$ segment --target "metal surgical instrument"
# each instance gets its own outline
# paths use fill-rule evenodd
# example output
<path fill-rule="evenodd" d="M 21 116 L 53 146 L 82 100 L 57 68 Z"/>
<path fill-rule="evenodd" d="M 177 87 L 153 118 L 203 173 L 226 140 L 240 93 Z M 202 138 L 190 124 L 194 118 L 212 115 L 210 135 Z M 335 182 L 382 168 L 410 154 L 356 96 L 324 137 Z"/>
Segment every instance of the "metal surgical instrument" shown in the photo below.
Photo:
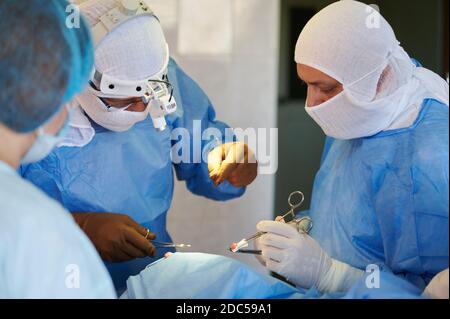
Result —
<path fill-rule="evenodd" d="M 278 221 L 283 220 L 287 223 L 295 226 L 299 233 L 304 233 L 308 234 L 312 228 L 313 224 L 311 218 L 306 216 L 307 217 L 296 218 L 295 212 L 297 208 L 301 206 L 304 201 L 304 194 L 299 191 L 294 191 L 289 195 L 288 199 L 288 203 L 290 207 L 289 211 L 277 219 Z M 248 247 L 249 242 L 260 237 L 266 233 L 260 231 L 247 238 L 243 239 L 239 243 L 234 243 L 230 246 L 229 250 L 236 253 L 261 254 L 261 250 L 245 250 L 244 248 Z M 295 197 L 300 197 L 296 201 Z M 288 217 L 293 218 L 289 220 Z"/>

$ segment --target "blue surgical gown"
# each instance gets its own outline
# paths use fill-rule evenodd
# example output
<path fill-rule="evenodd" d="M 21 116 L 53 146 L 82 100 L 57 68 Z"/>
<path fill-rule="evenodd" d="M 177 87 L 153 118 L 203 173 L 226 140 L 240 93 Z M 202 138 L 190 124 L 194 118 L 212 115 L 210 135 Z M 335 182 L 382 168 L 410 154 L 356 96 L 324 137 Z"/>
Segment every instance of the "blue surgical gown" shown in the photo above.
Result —
<path fill-rule="evenodd" d="M 380 271 L 378 286 L 371 288 L 366 284 L 366 280 L 372 280 L 365 276 L 358 280 L 347 293 L 332 293 L 320 294 L 314 287 L 307 290 L 295 287 L 266 274 L 257 272 L 246 265 L 236 260 L 222 256 L 198 253 L 177 253 L 166 259 L 161 259 L 150 265 L 139 274 L 128 279 L 127 284 L 127 290 L 120 299 L 342 299 L 354 299 L 421 298 L 421 290 L 410 283 L 394 275 L 388 270 Z"/>
<path fill-rule="evenodd" d="M 370 282 L 371 278 L 366 275 L 356 282 L 342 298 L 345 299 L 428 299 L 422 296 L 422 290 L 408 281 L 403 279 L 389 271 L 380 271 L 377 286 L 371 286 Z"/>
<path fill-rule="evenodd" d="M 189 157 L 195 160 L 193 151 L 198 140 L 193 141 L 193 132 L 194 120 L 201 124 L 202 132 L 209 128 L 216 128 L 225 136 L 224 130 L 228 127 L 223 123 L 215 120 L 215 112 L 211 103 L 200 87 L 171 60 L 169 64 L 169 79 L 174 87 L 174 95 L 178 105 L 177 115 L 168 117 L 168 129 L 162 132 L 156 132 L 150 119 L 137 123 L 131 130 L 121 133 L 109 131 L 92 122 L 96 133 L 92 141 L 82 148 L 72 147 L 62 147 L 55 150 L 43 161 L 22 167 L 21 172 L 23 176 L 62 204 L 71 212 L 109 212 L 126 214 L 156 234 L 159 241 L 172 241 L 166 229 L 166 214 L 171 204 L 173 193 L 173 167 L 179 180 L 186 181 L 187 188 L 195 194 L 217 200 L 226 200 L 240 197 L 246 188 L 237 188 L 226 182 L 216 188 L 208 176 L 207 163 L 193 161 L 172 165 L 171 156 L 171 146 L 176 144 L 190 150 Z M 127 278 L 131 275 L 136 275 L 146 266 L 164 255 L 170 249 L 159 249 L 156 258 L 144 258 L 122 263 L 106 263 L 115 285 L 119 293 L 125 289 Z M 177 128 L 186 128 L 190 133 L 190 140 L 183 137 L 171 142 L 171 131 Z M 214 143 L 215 137 L 210 140 L 204 140 L 200 146 L 205 148 Z"/>
<path fill-rule="evenodd" d="M 4 163 L 0 161 L 0 299 L 45 298 L 116 298 L 113 284 L 108 272 L 91 242 L 76 224 L 71 215 L 58 203 L 50 198 L 30 183 L 24 180 L 11 168 Z"/>
<path fill-rule="evenodd" d="M 371 137 L 348 140 L 327 139 L 320 169 L 315 179 L 310 210 L 306 213 L 312 217 L 314 225 L 311 234 L 332 257 L 361 269 L 366 269 L 367 264 L 383 264 L 395 274 L 404 278 L 421 289 L 439 272 L 448 267 L 449 255 L 448 219 L 449 211 L 449 107 L 431 98 L 423 101 L 419 116 L 411 127 L 389 131 L 385 131 Z"/>

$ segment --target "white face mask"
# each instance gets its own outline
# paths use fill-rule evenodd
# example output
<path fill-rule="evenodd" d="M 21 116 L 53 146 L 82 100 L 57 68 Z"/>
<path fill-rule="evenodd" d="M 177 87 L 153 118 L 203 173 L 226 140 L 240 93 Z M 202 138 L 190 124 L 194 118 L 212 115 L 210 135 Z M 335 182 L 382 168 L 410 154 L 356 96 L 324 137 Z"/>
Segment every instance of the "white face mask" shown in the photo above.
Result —
<path fill-rule="evenodd" d="M 306 105 L 305 110 L 323 130 L 326 135 L 338 139 L 346 140 L 371 136 L 376 134 L 386 129 L 397 117 L 403 110 L 399 105 L 402 105 L 402 99 L 406 98 L 406 86 L 397 91 L 394 96 L 389 96 L 370 102 L 361 102 L 356 100 L 349 92 L 345 90 L 322 104 L 312 107 Z"/>
<path fill-rule="evenodd" d="M 45 133 L 44 128 L 39 128 L 37 133 L 37 137 L 32 146 L 21 160 L 21 164 L 28 164 L 40 161 L 49 155 L 56 146 L 60 143 L 63 138 L 68 126 L 69 120 L 67 119 L 65 123 L 57 135 L 52 135 Z"/>
<path fill-rule="evenodd" d="M 120 109 L 114 109 L 109 111 L 105 104 L 97 97 L 87 91 L 86 91 L 76 97 L 82 108 L 89 116 L 94 121 L 101 126 L 109 130 L 116 132 L 123 132 L 132 128 L 135 124 L 144 120 L 148 117 L 149 113 L 148 107 L 144 112 L 133 112 L 125 110 L 130 106 Z"/>
<path fill-rule="evenodd" d="M 366 77 L 370 76 L 378 70 L 386 66 L 383 64 L 366 75 L 351 84 L 344 86 L 344 90 L 334 97 L 319 105 L 310 107 L 306 104 L 305 110 L 323 130 L 326 135 L 338 139 L 346 140 L 364 137 L 369 137 L 387 129 L 404 110 L 408 105 L 407 101 L 419 88 L 419 82 L 413 79 L 398 88 L 390 94 L 380 97 L 376 97 L 373 101 L 367 102 L 360 100 L 353 95 L 351 91 L 352 87 L 363 81 Z"/>

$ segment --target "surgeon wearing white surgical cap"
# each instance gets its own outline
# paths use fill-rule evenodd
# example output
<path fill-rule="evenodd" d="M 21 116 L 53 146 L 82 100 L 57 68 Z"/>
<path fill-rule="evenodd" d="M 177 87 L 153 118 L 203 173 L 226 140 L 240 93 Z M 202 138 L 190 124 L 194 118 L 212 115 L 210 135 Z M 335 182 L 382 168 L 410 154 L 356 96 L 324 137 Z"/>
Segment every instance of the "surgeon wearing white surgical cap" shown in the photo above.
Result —
<path fill-rule="evenodd" d="M 167 128 L 161 132 L 155 129 L 152 114 L 152 103 L 144 103 L 137 86 L 135 91 L 124 94 L 105 93 L 104 87 L 115 89 L 115 85 L 104 85 L 103 90 L 99 78 L 92 77 L 88 88 L 76 97 L 71 106 L 75 112 L 68 135 L 45 160 L 21 168 L 23 176 L 61 203 L 72 212 L 75 219 L 94 244 L 107 266 L 116 288 L 120 292 L 126 288 L 126 281 L 132 275 L 136 275 L 151 263 L 173 248 L 155 247 L 153 241 L 172 242 L 166 226 L 166 217 L 172 201 L 174 186 L 174 176 L 183 181 L 190 192 L 210 199 L 223 201 L 241 197 L 257 175 L 257 163 L 251 150 L 243 143 L 207 136 L 211 132 L 219 132 L 224 138 L 227 125 L 217 120 L 213 105 L 200 87 L 170 58 L 165 37 L 159 19 L 153 14 L 134 15 L 113 28 L 100 39 L 95 37 L 97 28 L 102 26 L 112 12 L 122 12 L 126 5 L 134 4 L 142 9 L 145 1 L 91 0 L 84 1 L 78 0 L 79 8 L 90 24 L 97 43 L 95 50 L 95 74 L 102 73 L 102 79 L 109 77 L 115 78 L 118 82 L 163 83 L 172 99 L 177 102 L 177 111 L 165 117 Z M 182 154 L 189 154 L 180 161 L 172 160 L 178 145 L 182 145 Z M 200 159 L 195 160 L 195 149 L 200 149 Z M 151 1 L 148 1 L 145 12 L 151 12 Z M 199 132 L 195 132 L 198 123 Z"/>
<path fill-rule="evenodd" d="M 285 277 L 298 287 L 307 288 L 315 287 L 322 292 L 346 291 L 363 275 L 368 265 L 375 264 L 402 277 L 423 289 L 437 273 L 448 267 L 448 84 L 436 74 L 412 61 L 399 44 L 389 23 L 373 8 L 360 2 L 346 0 L 336 2 L 323 9 L 309 21 L 299 36 L 295 52 L 298 76 L 308 86 L 305 110 L 328 136 L 320 170 L 315 179 L 311 208 L 307 213 L 312 218 L 314 226 L 310 235 L 302 234 L 283 221 L 261 221 L 257 226 L 257 230 L 267 232 L 256 244 L 262 251 L 262 261 L 267 268 Z"/>

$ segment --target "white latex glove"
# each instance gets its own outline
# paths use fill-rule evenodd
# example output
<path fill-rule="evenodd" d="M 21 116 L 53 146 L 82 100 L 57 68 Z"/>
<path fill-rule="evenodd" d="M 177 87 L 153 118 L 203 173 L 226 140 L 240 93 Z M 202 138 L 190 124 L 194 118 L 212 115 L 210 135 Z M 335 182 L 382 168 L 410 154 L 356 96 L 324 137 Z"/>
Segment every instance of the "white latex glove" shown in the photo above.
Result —
<path fill-rule="evenodd" d="M 321 292 L 329 292 L 346 291 L 360 278 L 364 275 L 363 271 L 352 267 L 331 258 L 327 254 L 313 238 L 306 234 L 301 234 L 291 225 L 277 221 L 262 221 L 257 224 L 257 231 L 268 232 L 260 238 L 259 244 L 262 251 L 262 256 L 268 269 L 281 275 L 296 286 L 308 289 L 314 286 Z"/>
<path fill-rule="evenodd" d="M 262 250 L 261 239 L 261 237 L 254 239 L 254 249 L 257 250 Z M 266 262 L 263 256 L 261 255 L 255 255 L 256 259 L 260 262 L 261 265 L 266 266 Z"/>
<path fill-rule="evenodd" d="M 424 291 L 424 295 L 430 298 L 437 299 L 449 299 L 449 270 L 447 267 L 447 269 L 439 273 L 433 278 Z"/>
<path fill-rule="evenodd" d="M 261 237 L 257 237 L 254 241 L 254 249 L 257 250 L 262 250 L 261 239 Z M 263 256 L 261 255 L 255 255 L 256 259 L 260 262 L 261 265 L 266 266 L 266 262 Z M 277 216 L 275 219 L 275 221 L 285 222 L 282 216 Z"/>

